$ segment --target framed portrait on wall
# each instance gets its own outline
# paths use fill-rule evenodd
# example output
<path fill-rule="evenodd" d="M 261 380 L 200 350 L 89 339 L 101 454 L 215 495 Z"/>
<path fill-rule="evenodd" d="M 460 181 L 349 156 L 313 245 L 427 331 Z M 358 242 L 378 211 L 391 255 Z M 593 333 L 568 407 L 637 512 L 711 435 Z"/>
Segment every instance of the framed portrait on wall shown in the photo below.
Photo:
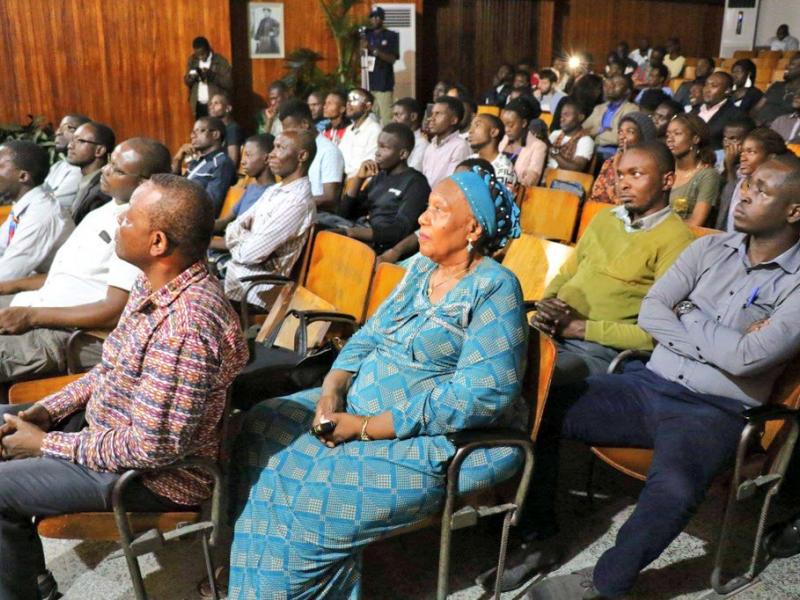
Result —
<path fill-rule="evenodd" d="M 284 4 L 280 2 L 248 2 L 250 58 L 283 58 L 285 49 L 284 40 Z"/>

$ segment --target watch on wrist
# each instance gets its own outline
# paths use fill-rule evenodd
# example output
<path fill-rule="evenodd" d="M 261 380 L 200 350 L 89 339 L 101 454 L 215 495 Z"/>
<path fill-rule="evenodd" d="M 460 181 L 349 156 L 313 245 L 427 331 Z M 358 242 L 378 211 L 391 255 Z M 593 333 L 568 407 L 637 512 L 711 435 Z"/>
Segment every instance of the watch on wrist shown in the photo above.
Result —
<path fill-rule="evenodd" d="M 698 307 L 692 302 L 688 300 L 685 300 L 678 303 L 675 307 L 674 311 L 677 316 L 681 317 L 689 313 Z"/>

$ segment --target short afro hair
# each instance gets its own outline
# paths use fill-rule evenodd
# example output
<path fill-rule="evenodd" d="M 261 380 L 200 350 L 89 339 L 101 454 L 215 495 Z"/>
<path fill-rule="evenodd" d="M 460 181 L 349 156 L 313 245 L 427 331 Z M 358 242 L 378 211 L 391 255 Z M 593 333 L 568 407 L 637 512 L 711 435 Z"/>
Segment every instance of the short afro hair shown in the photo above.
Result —
<path fill-rule="evenodd" d="M 8 140 L 1 145 L 11 152 L 13 165 L 18 169 L 28 173 L 32 181 L 34 187 L 42 184 L 47 175 L 49 168 L 49 156 L 45 148 L 29 140 Z"/>
<path fill-rule="evenodd" d="M 389 123 L 383 127 L 382 133 L 388 134 L 393 136 L 398 140 L 400 148 L 406 150 L 410 153 L 413 149 L 415 145 L 415 139 L 413 131 L 406 125 L 401 123 Z"/>
<path fill-rule="evenodd" d="M 464 119 L 464 107 L 462 102 L 456 98 L 449 96 L 440 96 L 435 100 L 435 104 L 445 104 L 453 115 L 456 117 L 459 123 Z"/>

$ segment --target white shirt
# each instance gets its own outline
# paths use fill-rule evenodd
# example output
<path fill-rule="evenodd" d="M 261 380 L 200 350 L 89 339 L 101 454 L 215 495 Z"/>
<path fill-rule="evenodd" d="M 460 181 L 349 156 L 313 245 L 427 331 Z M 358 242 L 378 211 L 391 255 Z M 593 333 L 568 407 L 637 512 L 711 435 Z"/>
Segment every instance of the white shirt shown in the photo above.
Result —
<path fill-rule="evenodd" d="M 203 81 L 199 81 L 198 86 L 197 103 L 207 104 L 209 101 L 209 92 L 207 83 Z M 204 61 L 199 61 L 197 66 L 201 69 L 209 69 L 211 65 L 211 61 L 213 53 L 209 52 L 208 58 Z"/>
<path fill-rule="evenodd" d="M 52 166 L 43 184 L 46 189 L 52 192 L 56 199 L 63 208 L 71 210 L 72 206 L 77 195 L 80 184 L 83 176 L 79 167 L 69 164 L 66 159 L 61 159 Z"/>
<path fill-rule="evenodd" d="M 339 148 L 328 139 L 320 134 L 316 138 L 316 154 L 309 168 L 308 177 L 310 181 L 312 196 L 321 196 L 323 193 L 323 185 L 326 183 L 341 183 L 344 170 L 344 158 Z"/>
<path fill-rule="evenodd" d="M 62 209 L 53 195 L 40 186 L 29 191 L 15 202 L 9 216 L 0 228 L 0 282 L 27 276 L 34 272 L 46 272 L 53 260 L 55 253 L 75 227 L 71 216 Z M 9 241 L 12 222 L 17 222 Z"/>
<path fill-rule="evenodd" d="M 354 176 L 363 162 L 369 159 L 374 159 L 377 148 L 377 141 L 382 129 L 381 125 L 371 113 L 357 129 L 356 122 L 347 127 L 338 147 L 344 158 L 345 173 L 348 178 Z"/>
<path fill-rule="evenodd" d="M 651 50 L 649 47 L 643 55 L 640 51 L 638 47 L 627 56 L 632 60 L 640 67 L 642 67 L 648 63 L 650 58 Z"/>
<path fill-rule="evenodd" d="M 231 259 L 226 266 L 225 290 L 228 297 L 241 302 L 244 290 L 240 280 L 245 276 L 265 274 L 274 274 L 289 276 L 295 263 L 302 253 L 307 234 L 316 217 L 316 207 L 312 200 L 309 179 L 304 177 L 287 184 L 279 184 L 268 188 L 257 202 L 227 227 L 225 233 L 226 244 L 231 254 Z M 272 285 L 261 285 L 255 287 L 247 298 L 248 302 L 264 307 L 265 303 L 259 294 L 270 289 Z"/>
<path fill-rule="evenodd" d="M 497 156 L 491 162 L 492 168 L 494 169 L 495 177 L 498 181 L 506 185 L 507 187 L 512 188 L 518 181 L 514 170 L 514 166 L 510 159 L 504 154 L 502 152 L 498 152 Z M 480 158 L 479 153 L 474 153 L 469 156 L 470 159 Z"/>
<path fill-rule="evenodd" d="M 770 50 L 775 51 L 787 51 L 800 49 L 800 42 L 795 36 L 787 35 L 783 40 L 779 40 L 776 36 L 769 40 Z"/>
<path fill-rule="evenodd" d="M 105 300 L 109 285 L 129 292 L 141 270 L 117 257 L 115 250 L 115 237 L 117 226 L 117 216 L 129 207 L 127 203 L 119 205 L 114 200 L 88 213 L 57 252 L 43 286 L 37 290 L 17 293 L 11 302 L 11 306 L 54 307 L 66 307 L 92 303 Z"/>
<path fill-rule="evenodd" d="M 414 132 L 415 142 L 414 148 L 407 160 L 407 165 L 421 172 L 422 172 L 422 164 L 425 151 L 429 144 L 428 141 L 419 129 Z"/>
<path fill-rule="evenodd" d="M 591 161 L 594 151 L 595 143 L 591 136 L 585 135 L 577 141 L 574 157 L 581 157 Z M 562 133 L 562 130 L 556 130 L 550 134 L 549 139 L 551 146 L 557 142 Z M 548 158 L 547 167 L 553 169 L 559 168 L 557 161 L 548 153 Z M 571 140 L 571 136 L 564 134 L 561 143 L 566 144 Z"/>

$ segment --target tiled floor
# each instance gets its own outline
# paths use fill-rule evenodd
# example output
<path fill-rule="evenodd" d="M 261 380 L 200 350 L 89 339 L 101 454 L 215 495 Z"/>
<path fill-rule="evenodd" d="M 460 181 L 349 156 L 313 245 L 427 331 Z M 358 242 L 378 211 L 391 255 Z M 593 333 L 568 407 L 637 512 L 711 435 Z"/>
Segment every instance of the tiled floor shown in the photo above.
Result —
<path fill-rule="evenodd" d="M 568 562 L 558 572 L 567 572 L 591 565 L 602 552 L 612 544 L 616 531 L 631 512 L 638 490 L 638 484 L 600 467 L 596 474 L 598 497 L 594 506 L 589 506 L 581 491 L 585 480 L 587 454 L 583 448 L 575 446 L 564 452 L 565 490 L 560 502 L 562 531 L 571 542 Z M 725 489 L 716 485 L 701 510 L 684 533 L 640 576 L 635 597 L 640 600 L 699 599 L 707 591 Z M 438 530 L 431 529 L 381 543 L 370 548 L 365 557 L 364 600 L 426 600 L 434 597 L 438 551 Z M 124 560 L 105 559 L 115 548 L 115 544 L 47 541 L 45 547 L 48 561 L 67 600 L 120 600 L 133 598 Z M 154 600 L 197 600 L 195 586 L 203 576 L 201 552 L 198 543 L 179 543 L 142 560 L 148 589 Z M 451 597 L 455 600 L 481 600 L 491 597 L 473 584 L 475 575 L 495 562 L 499 539 L 498 523 L 489 522 L 472 529 L 457 531 L 454 537 Z M 800 598 L 800 557 L 772 562 L 763 573 L 759 584 L 735 597 L 741 600 L 787 600 Z M 747 540 L 744 534 L 737 538 L 736 547 L 746 551 Z M 524 590 L 502 596 L 508 599 L 524 597 Z"/>

